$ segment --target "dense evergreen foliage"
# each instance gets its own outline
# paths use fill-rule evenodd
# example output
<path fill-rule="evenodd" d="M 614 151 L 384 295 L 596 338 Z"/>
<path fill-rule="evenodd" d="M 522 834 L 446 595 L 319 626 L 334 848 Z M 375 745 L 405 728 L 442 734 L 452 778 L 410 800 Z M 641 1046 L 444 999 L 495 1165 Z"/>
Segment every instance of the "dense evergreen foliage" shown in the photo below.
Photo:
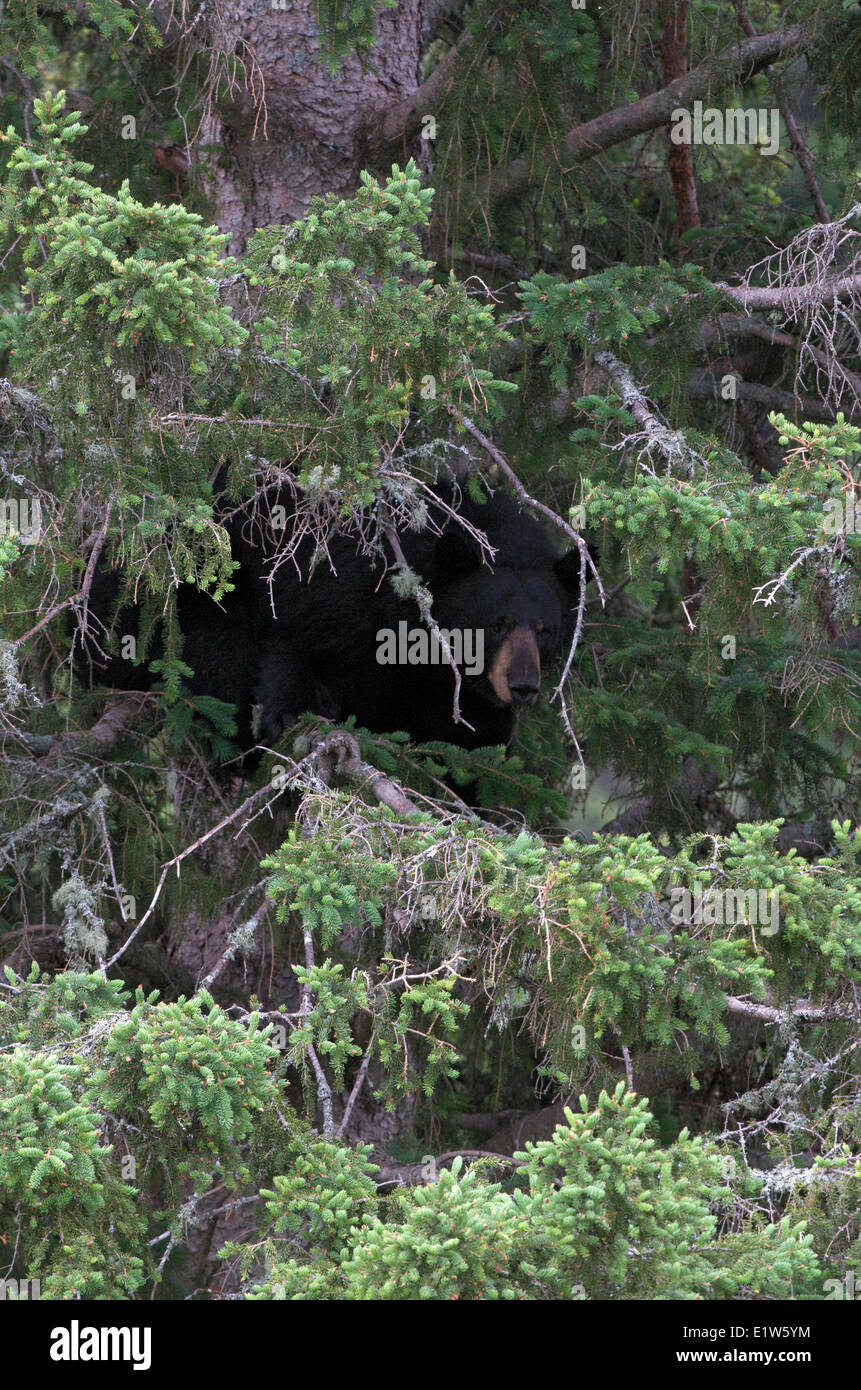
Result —
<path fill-rule="evenodd" d="M 220 6 L 183 11 L 183 31 L 136 0 L 9 3 L 0 52 L 3 253 L 0 265 L 0 797 L 0 1279 L 40 1278 L 43 1297 L 317 1299 L 819 1299 L 858 1265 L 861 931 L 861 510 L 861 126 L 857 123 L 861 17 L 842 3 L 728 5 L 454 3 L 423 39 L 425 139 L 403 114 L 400 153 L 361 125 L 362 171 L 235 248 L 214 223 L 229 148 L 206 144 L 207 122 L 256 90 L 253 61 L 222 42 Z M 326 541 L 356 523 L 421 622 L 433 622 L 428 578 L 407 570 L 390 538 L 426 524 L 428 492 L 441 477 L 512 490 L 564 549 L 586 537 L 599 565 L 583 592 L 574 641 L 507 749 L 423 745 L 308 715 L 252 768 L 240 759 L 234 708 L 191 691 L 175 597 L 181 582 L 222 599 L 238 578 L 213 486 L 217 476 L 237 507 L 276 483 L 291 497 L 293 534 Z M 708 73 L 707 106 L 780 114 L 780 155 L 726 140 L 694 146 L 687 171 L 648 102 L 670 77 L 670 30 L 680 16 L 687 74 Z M 108 646 L 88 603 L 95 565 L 120 567 L 118 602 L 142 605 L 141 643 L 128 654 L 151 669 L 153 688 L 130 696 L 87 687 L 78 662 L 82 627 Z M 335 105 L 400 21 L 393 5 L 305 5 Z M 165 172 L 176 142 L 187 148 L 185 172 Z"/>

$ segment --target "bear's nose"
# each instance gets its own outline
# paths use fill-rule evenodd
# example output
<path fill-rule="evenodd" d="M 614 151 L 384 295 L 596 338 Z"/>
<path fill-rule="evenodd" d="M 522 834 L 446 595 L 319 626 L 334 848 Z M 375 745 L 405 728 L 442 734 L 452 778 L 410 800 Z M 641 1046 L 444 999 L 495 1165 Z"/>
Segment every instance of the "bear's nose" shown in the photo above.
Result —
<path fill-rule="evenodd" d="M 524 705 L 533 703 L 537 697 L 539 688 L 537 681 L 530 676 L 524 675 L 516 678 L 510 678 L 508 683 L 512 701 L 516 705 Z"/>

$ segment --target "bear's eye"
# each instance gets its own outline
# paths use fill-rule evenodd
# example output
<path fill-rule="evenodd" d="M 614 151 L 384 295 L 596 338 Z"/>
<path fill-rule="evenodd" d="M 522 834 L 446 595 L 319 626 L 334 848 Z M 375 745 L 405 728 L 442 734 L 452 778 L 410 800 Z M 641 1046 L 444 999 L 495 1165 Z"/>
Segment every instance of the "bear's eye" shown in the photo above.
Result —
<path fill-rule="evenodd" d="M 513 624 L 510 619 L 504 617 L 496 620 L 491 627 L 491 631 L 495 634 L 502 635 L 512 628 Z"/>

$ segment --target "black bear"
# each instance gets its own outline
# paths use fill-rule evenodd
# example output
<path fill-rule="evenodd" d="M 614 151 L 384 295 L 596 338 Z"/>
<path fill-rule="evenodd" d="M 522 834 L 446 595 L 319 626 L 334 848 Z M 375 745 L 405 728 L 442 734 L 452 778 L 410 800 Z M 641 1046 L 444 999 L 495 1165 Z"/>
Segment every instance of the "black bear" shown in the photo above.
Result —
<path fill-rule="evenodd" d="M 252 711 L 260 666 L 255 636 L 253 588 L 240 570 L 231 577 L 235 588 L 218 603 L 189 584 L 179 584 L 176 607 L 183 636 L 182 660 L 195 673 L 187 685 L 194 695 L 210 695 L 237 707 L 237 741 L 244 750 L 253 746 Z M 89 595 L 87 632 L 82 645 L 76 648 L 76 667 L 84 678 L 121 690 L 150 690 L 158 678 L 148 665 L 165 654 L 159 624 L 145 608 L 144 604 L 127 604 L 116 611 L 123 584 L 122 572 L 97 565 Z M 133 636 L 136 648 L 145 649 L 145 661 L 139 664 L 124 655 L 125 640 Z M 155 611 L 158 605 L 150 602 L 146 608 Z"/>
<path fill-rule="evenodd" d="M 571 641 L 581 566 L 577 550 L 560 556 L 539 524 L 498 490 L 480 503 L 440 485 L 428 505 L 429 525 L 420 532 L 404 530 L 399 538 L 405 560 L 433 594 L 433 619 L 448 637 L 463 678 L 460 699 L 462 723 L 453 722 L 454 679 L 450 664 L 422 621 L 414 598 L 399 598 L 382 559 L 373 564 L 353 536 L 337 535 L 327 543 L 328 558 L 309 570 L 315 543 L 305 540 L 291 560 L 277 565 L 278 548 L 267 525 L 228 522 L 235 557 L 240 561 L 235 591 L 218 604 L 189 586 L 180 587 L 177 610 L 184 637 L 183 660 L 195 671 L 191 689 L 237 705 L 240 744 L 271 743 L 306 710 L 337 721 L 354 714 L 358 724 L 376 732 L 403 730 L 416 742 L 444 740 L 469 748 L 509 742 L 517 712 L 537 699 L 543 667 Z M 122 688 L 141 688 L 150 682 L 146 672 L 112 657 L 107 663 L 92 661 L 97 678 Z M 117 593 L 117 577 L 99 571 L 90 603 L 95 612 L 106 621 Z M 453 507 L 466 522 L 485 534 L 496 555 L 489 564 L 474 537 L 450 515 Z M 117 630 L 132 629 L 130 609 L 118 617 Z"/>

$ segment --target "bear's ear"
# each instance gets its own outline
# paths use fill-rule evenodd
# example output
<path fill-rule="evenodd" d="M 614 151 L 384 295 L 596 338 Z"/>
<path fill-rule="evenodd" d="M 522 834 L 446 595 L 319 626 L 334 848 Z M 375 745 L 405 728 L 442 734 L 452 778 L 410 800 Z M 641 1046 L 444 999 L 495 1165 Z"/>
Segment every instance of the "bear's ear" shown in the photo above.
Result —
<path fill-rule="evenodd" d="M 579 594 L 581 567 L 579 548 L 575 547 L 563 555 L 554 563 L 553 568 L 555 575 L 568 591 L 575 595 Z M 591 573 L 587 565 L 586 575 L 587 583 Z"/>
<path fill-rule="evenodd" d="M 434 571 L 438 582 L 447 583 L 461 578 L 472 572 L 479 564 L 479 555 L 478 550 L 467 533 L 454 524 L 446 529 L 437 542 L 434 553 Z"/>

